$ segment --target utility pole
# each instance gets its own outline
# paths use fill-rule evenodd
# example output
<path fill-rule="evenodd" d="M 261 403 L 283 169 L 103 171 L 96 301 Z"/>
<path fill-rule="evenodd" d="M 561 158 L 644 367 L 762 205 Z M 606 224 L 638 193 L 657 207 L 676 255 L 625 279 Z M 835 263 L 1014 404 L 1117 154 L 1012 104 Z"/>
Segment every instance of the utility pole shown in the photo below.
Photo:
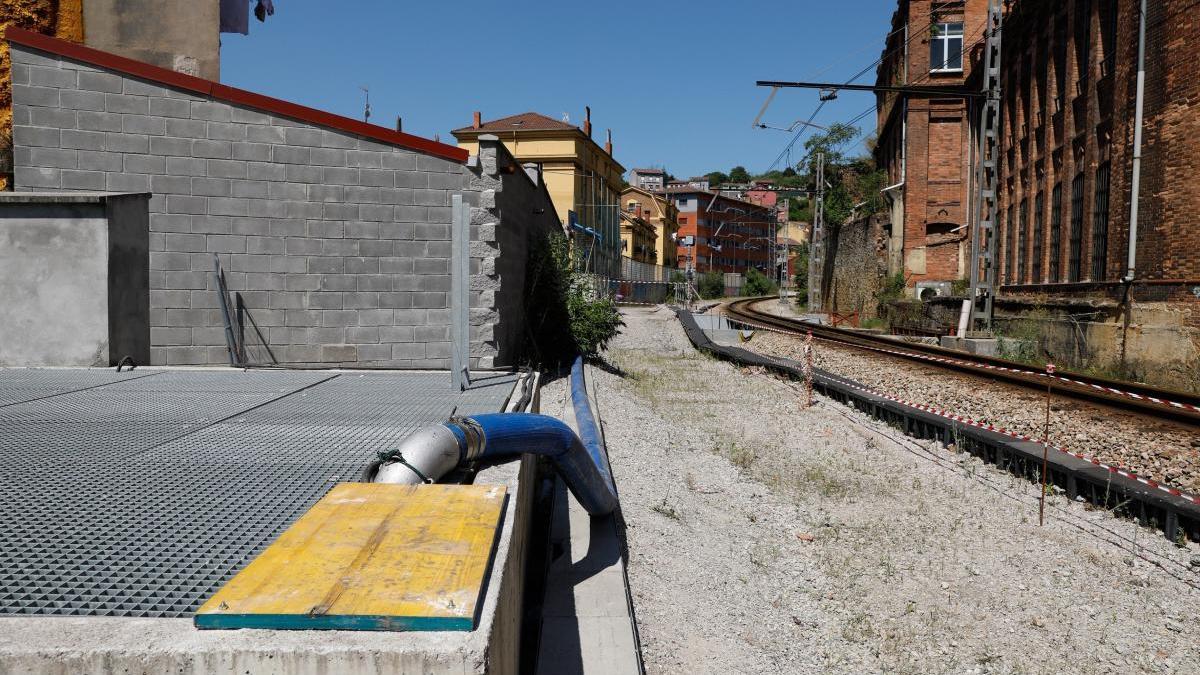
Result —
<path fill-rule="evenodd" d="M 987 20 L 985 26 L 986 43 L 982 63 L 983 69 L 983 100 L 980 107 L 980 116 L 977 163 L 975 169 L 975 226 L 972 230 L 972 248 L 970 278 L 971 286 L 969 298 L 971 304 L 969 325 L 972 330 L 991 331 L 996 283 L 996 263 L 998 246 L 996 222 L 997 214 L 997 166 L 999 158 L 1000 108 L 1001 94 L 1000 83 L 1002 12 L 999 0 L 989 0 Z"/>
<path fill-rule="evenodd" d="M 824 263 L 823 254 L 823 204 L 825 187 L 824 170 L 824 160 L 825 156 L 823 152 L 816 152 L 817 167 L 816 176 L 816 206 L 814 210 L 810 248 L 809 273 L 809 312 L 818 311 L 823 306 L 822 291 L 822 279 Z"/>
<path fill-rule="evenodd" d="M 784 231 L 783 260 L 780 269 L 780 304 L 786 304 L 787 291 L 791 280 L 790 267 L 790 198 L 784 198 L 782 199 L 781 211 L 784 215 Z M 775 264 L 780 264 L 777 260 Z"/>

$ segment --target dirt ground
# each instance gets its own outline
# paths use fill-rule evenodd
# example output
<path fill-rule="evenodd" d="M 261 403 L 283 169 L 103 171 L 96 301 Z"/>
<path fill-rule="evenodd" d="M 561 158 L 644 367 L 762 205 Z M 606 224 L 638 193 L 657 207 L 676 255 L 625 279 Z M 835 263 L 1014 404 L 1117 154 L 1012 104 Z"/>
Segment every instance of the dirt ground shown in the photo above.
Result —
<path fill-rule="evenodd" d="M 671 312 L 663 307 L 625 310 L 626 328 L 604 356 L 611 369 L 595 371 L 599 405 L 627 527 L 630 581 L 648 673 L 906 672 L 993 673 L 1200 672 L 1200 560 L 1195 549 L 1178 549 L 1158 534 L 1055 495 L 1049 501 L 1046 526 L 1038 527 L 1037 487 L 934 444 L 910 440 L 829 400 L 805 410 L 793 385 L 695 353 Z M 543 396 L 565 396 L 562 381 L 550 384 Z"/>

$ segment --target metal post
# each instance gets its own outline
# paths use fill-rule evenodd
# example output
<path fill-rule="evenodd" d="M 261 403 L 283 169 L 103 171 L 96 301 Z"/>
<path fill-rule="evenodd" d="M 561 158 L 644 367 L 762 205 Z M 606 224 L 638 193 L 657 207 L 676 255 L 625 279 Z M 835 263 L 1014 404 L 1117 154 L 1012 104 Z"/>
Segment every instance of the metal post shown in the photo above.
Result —
<path fill-rule="evenodd" d="M 1141 166 L 1145 69 L 1145 54 L 1147 11 L 1147 0 L 1141 0 L 1139 10 L 1138 68 L 1136 83 L 1136 94 L 1130 204 L 1129 233 L 1127 260 L 1126 284 L 1132 282 L 1135 277 L 1140 183 L 1140 170 Z"/>
<path fill-rule="evenodd" d="M 785 215 L 785 235 L 783 249 L 783 262 L 781 267 L 780 294 L 780 304 L 786 304 L 787 300 L 787 290 L 789 289 L 791 280 L 790 263 L 790 198 L 783 198 L 783 212 Z"/>
<path fill-rule="evenodd" d="M 975 226 L 971 230 L 972 238 L 970 279 L 971 327 L 990 332 L 996 284 L 995 264 L 997 240 L 996 236 L 997 194 L 997 166 L 999 158 L 1000 108 L 1000 78 L 1002 11 L 998 0 L 989 0 L 988 15 L 985 29 L 986 41 L 982 64 L 984 68 L 983 85 L 984 99 L 980 106 L 978 149 L 975 169 L 974 194 L 975 205 L 974 214 Z"/>
<path fill-rule="evenodd" d="M 809 272 L 809 312 L 820 311 L 823 296 L 822 279 L 824 262 L 823 255 L 823 201 L 825 185 L 824 172 L 824 152 L 816 152 L 817 169 L 816 176 L 817 186 L 816 207 L 814 211 L 810 249 Z"/>
<path fill-rule="evenodd" d="M 470 301 L 469 266 L 470 262 L 470 206 L 464 202 L 462 195 L 456 194 L 452 196 L 452 227 L 451 292 L 450 296 L 452 344 L 451 357 L 451 386 L 453 391 L 463 391 L 470 383 L 469 369 L 470 345 L 469 305 Z"/>
<path fill-rule="evenodd" d="M 1039 526 L 1044 525 L 1044 511 L 1047 481 L 1048 463 L 1048 447 L 1052 384 L 1056 365 L 1048 363 L 1046 367 L 1047 375 L 1047 385 L 1046 406 L 1045 423 L 1043 441 L 1043 459 L 1041 475 L 1041 491 L 1039 497 Z"/>

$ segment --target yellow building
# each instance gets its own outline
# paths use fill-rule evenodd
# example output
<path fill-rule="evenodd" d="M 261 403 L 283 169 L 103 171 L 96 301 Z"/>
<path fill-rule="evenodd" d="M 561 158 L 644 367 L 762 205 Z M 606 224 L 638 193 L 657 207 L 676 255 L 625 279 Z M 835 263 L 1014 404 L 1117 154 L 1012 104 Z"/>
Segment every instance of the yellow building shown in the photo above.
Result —
<path fill-rule="evenodd" d="M 589 109 L 583 128 L 536 113 L 529 112 L 485 122 L 477 111 L 471 126 L 454 130 L 459 147 L 477 155 L 479 135 L 490 134 L 498 137 L 517 161 L 523 164 L 533 163 L 538 166 L 557 213 L 584 255 L 590 271 L 614 278 L 619 277 L 621 250 L 619 203 L 624 169 L 612 156 L 611 135 L 603 148 L 593 140 Z"/>
<path fill-rule="evenodd" d="M 654 225 L 645 219 L 638 213 L 622 211 L 621 216 L 621 227 L 620 231 L 622 255 L 637 262 L 653 265 L 657 264 L 656 245 L 657 235 Z"/>
<path fill-rule="evenodd" d="M 632 214 L 647 222 L 653 227 L 655 235 L 654 243 L 655 249 L 653 260 L 654 264 L 673 269 L 677 267 L 675 236 L 678 231 L 678 210 L 673 201 L 666 199 L 662 196 L 634 186 L 628 186 L 621 192 L 621 199 L 623 214 Z"/>

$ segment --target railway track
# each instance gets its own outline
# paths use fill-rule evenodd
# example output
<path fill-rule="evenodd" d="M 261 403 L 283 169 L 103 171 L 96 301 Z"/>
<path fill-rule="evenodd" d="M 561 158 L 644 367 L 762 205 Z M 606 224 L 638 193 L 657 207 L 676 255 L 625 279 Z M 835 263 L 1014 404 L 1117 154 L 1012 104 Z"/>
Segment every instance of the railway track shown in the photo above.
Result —
<path fill-rule="evenodd" d="M 800 336 L 811 330 L 814 338 L 917 362 L 957 372 L 975 375 L 1041 391 L 1051 384 L 1056 394 L 1138 413 L 1160 419 L 1169 419 L 1200 428 L 1200 395 L 1158 388 L 1147 385 L 1061 371 L 1049 374 L 1021 363 L 999 358 L 972 354 L 930 345 L 897 342 L 891 339 L 856 331 L 835 328 L 770 314 L 753 308 L 762 298 L 733 301 L 725 306 L 726 316 L 731 322 Z"/>

